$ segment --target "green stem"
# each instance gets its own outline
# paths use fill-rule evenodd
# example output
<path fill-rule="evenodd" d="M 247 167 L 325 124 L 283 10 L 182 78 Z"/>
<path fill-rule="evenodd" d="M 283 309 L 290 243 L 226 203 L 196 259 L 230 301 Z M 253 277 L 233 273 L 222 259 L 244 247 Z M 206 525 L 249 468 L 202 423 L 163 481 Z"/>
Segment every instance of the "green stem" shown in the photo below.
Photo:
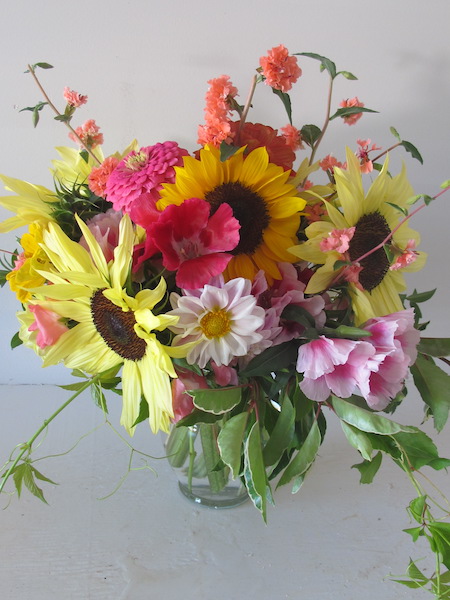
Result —
<path fill-rule="evenodd" d="M 197 428 L 193 429 L 194 428 L 189 428 L 188 436 L 189 442 L 189 463 L 187 477 L 188 485 L 188 489 L 192 494 L 192 484 L 194 464 L 197 452 L 196 454 L 194 445 L 197 434 Z"/>
<path fill-rule="evenodd" d="M 2 492 L 7 481 L 14 471 L 17 465 L 24 455 L 26 453 L 30 454 L 33 444 L 40 435 L 57 416 L 76 398 L 89 387 L 100 379 L 102 374 L 98 374 L 92 378 L 87 380 L 76 392 L 53 413 L 49 418 L 45 420 L 41 426 L 27 442 L 22 445 L 22 449 L 10 467 L 3 476 L 0 485 L 0 493 Z"/>
<path fill-rule="evenodd" d="M 316 142 L 312 151 L 311 156 L 309 162 L 310 166 L 312 164 L 318 148 L 324 136 L 330 121 L 329 116 L 330 118 L 331 106 L 332 95 L 333 85 L 333 79 L 330 75 L 330 82 L 327 101 L 326 116 L 324 124 L 319 137 Z"/>

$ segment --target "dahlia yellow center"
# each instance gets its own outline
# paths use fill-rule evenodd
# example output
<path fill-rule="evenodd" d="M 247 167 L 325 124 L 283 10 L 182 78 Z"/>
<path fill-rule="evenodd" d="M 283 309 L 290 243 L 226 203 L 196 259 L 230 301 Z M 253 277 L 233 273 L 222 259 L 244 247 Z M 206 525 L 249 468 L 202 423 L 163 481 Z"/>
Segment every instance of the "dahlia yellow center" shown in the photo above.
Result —
<path fill-rule="evenodd" d="M 137 152 L 131 156 L 126 159 L 126 168 L 131 171 L 139 171 L 148 160 L 148 156 L 145 152 L 141 150 L 141 151 Z"/>
<path fill-rule="evenodd" d="M 203 333 L 208 339 L 223 337 L 229 333 L 231 329 L 231 323 L 228 310 L 222 309 L 217 309 L 204 315 L 200 321 L 200 326 Z"/>

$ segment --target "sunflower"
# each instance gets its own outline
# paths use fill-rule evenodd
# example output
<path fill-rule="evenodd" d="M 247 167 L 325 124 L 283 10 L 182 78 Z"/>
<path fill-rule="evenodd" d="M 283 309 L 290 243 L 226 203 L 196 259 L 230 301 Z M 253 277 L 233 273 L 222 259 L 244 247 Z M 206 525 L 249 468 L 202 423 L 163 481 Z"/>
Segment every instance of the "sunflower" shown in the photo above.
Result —
<path fill-rule="evenodd" d="M 347 170 L 335 168 L 336 193 L 342 210 L 338 210 L 330 203 L 324 200 L 329 220 L 312 223 L 305 230 L 308 240 L 290 250 L 299 258 L 321 266 L 311 278 L 305 292 L 311 294 L 318 293 L 328 288 L 338 279 L 340 273 L 345 274 L 345 268 L 335 269 L 336 260 L 356 261 L 391 235 L 388 245 L 394 255 L 404 253 L 412 242 L 418 244 L 420 240 L 419 234 L 408 226 L 406 221 L 399 226 L 404 216 L 399 208 L 406 209 L 408 200 L 414 193 L 407 179 L 404 166 L 400 174 L 392 178 L 388 173 L 388 158 L 365 196 L 359 162 L 351 151 L 347 150 Z M 348 280 L 348 288 L 357 324 L 376 316 L 384 316 L 404 309 L 399 294 L 406 287 L 402 271 L 416 271 L 424 265 L 426 254 L 415 252 L 415 261 L 403 268 L 392 269 L 385 248 L 380 248 L 361 260 L 358 267 L 359 275 L 356 280 Z M 354 228 L 345 256 L 337 250 L 324 251 L 324 241 L 335 232 L 347 231 Z"/>
<path fill-rule="evenodd" d="M 62 362 L 69 368 L 80 369 L 90 374 L 97 374 L 109 369 L 123 365 L 122 379 L 123 395 L 121 422 L 132 436 L 142 397 L 147 401 L 149 409 L 149 422 L 154 433 L 159 429 L 168 430 L 169 420 L 173 415 L 170 377 L 176 377 L 170 357 L 185 357 L 190 346 L 167 347 L 160 342 L 154 333 L 178 322 L 178 317 L 152 314 L 153 307 L 164 298 L 167 285 L 162 277 L 156 288 L 141 290 L 132 298 L 124 288 L 130 270 L 134 238 L 133 228 L 129 216 L 123 216 L 120 225 L 119 242 L 114 252 L 114 260 L 107 263 L 99 245 L 85 224 L 77 218 L 90 252 L 68 238 L 57 224 L 50 223 L 42 246 L 56 270 L 39 272 L 52 284 L 34 288 L 32 302 L 76 324 L 63 334 L 54 345 L 47 348 L 42 363 L 46 366 Z"/>
<path fill-rule="evenodd" d="M 252 280 L 259 270 L 263 270 L 268 280 L 281 279 L 281 274 L 277 266 L 278 262 L 295 262 L 295 258 L 288 250 L 296 241 L 296 235 L 300 221 L 300 211 L 305 207 L 305 201 L 298 197 L 297 189 L 288 182 L 290 172 L 269 162 L 267 150 L 263 147 L 257 148 L 244 157 L 244 148 L 240 148 L 233 156 L 222 162 L 219 150 L 207 145 L 200 153 L 200 158 L 184 157 L 184 167 L 175 167 L 176 174 L 175 183 L 163 184 L 163 188 L 160 192 L 161 198 L 158 203 L 158 209 L 162 210 L 170 204 L 180 205 L 189 198 L 200 198 L 205 200 L 211 205 L 211 214 L 214 214 L 222 203 L 230 204 L 234 216 L 240 223 L 240 240 L 235 249 L 230 252 L 233 256 L 224 273 L 226 279 L 242 277 Z"/>

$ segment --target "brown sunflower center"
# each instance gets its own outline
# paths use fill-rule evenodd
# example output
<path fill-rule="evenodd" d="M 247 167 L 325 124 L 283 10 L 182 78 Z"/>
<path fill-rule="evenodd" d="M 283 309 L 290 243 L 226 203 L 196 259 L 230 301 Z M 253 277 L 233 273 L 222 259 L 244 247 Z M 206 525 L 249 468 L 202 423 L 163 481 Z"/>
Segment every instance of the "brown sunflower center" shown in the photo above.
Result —
<path fill-rule="evenodd" d="M 362 216 L 357 223 L 353 237 L 350 242 L 349 249 L 350 260 L 355 261 L 360 257 L 381 243 L 391 232 L 386 220 L 380 213 L 374 212 Z M 359 282 L 365 290 L 370 292 L 381 283 L 389 268 L 390 264 L 384 248 L 380 248 L 361 260 L 360 264 L 363 268 L 359 275 Z"/>
<path fill-rule="evenodd" d="M 146 350 L 146 342 L 137 336 L 134 330 L 134 326 L 136 322 L 133 311 L 124 312 L 120 307 L 115 305 L 103 295 L 102 290 L 98 290 L 91 298 L 91 312 L 95 328 L 108 346 L 112 350 L 125 359 L 135 361 L 142 359 Z"/>
<path fill-rule="evenodd" d="M 241 228 L 239 232 L 240 236 L 240 240 L 237 246 L 230 253 L 234 255 L 247 254 L 253 254 L 263 241 L 263 233 L 270 223 L 270 216 L 264 199 L 254 191 L 238 182 L 228 182 L 220 185 L 205 194 L 205 199 L 211 206 L 211 215 L 214 214 L 221 204 L 226 203 L 230 205 L 234 217 L 239 221 Z"/>

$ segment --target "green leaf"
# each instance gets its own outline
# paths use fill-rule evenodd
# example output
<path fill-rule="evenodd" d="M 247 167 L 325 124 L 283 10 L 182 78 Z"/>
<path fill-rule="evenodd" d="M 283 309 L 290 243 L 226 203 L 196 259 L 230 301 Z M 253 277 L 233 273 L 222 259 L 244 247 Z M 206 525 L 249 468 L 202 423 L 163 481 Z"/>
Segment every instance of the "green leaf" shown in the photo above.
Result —
<path fill-rule="evenodd" d="M 27 463 L 24 463 L 17 465 L 13 472 L 13 479 L 17 492 L 19 499 L 21 494 L 22 488 L 23 479 L 25 472 L 26 467 L 27 469 Z"/>
<path fill-rule="evenodd" d="M 410 369 L 413 376 L 414 382 L 423 400 L 429 407 L 433 416 L 434 425 L 437 431 L 441 431 L 447 421 L 450 407 L 450 376 L 423 355 L 419 354 L 414 365 Z"/>
<path fill-rule="evenodd" d="M 52 65 L 46 62 L 38 62 L 31 66 L 34 68 L 38 67 L 39 68 L 46 69 L 50 69 L 54 68 Z"/>
<path fill-rule="evenodd" d="M 399 433 L 392 436 L 406 457 L 410 466 L 417 470 L 427 465 L 437 470 L 450 466 L 450 460 L 446 459 L 440 458 L 436 447 L 432 440 L 421 430 L 414 433 Z"/>
<path fill-rule="evenodd" d="M 406 533 L 409 534 L 412 538 L 413 542 L 416 542 L 418 538 L 424 535 L 423 529 L 420 525 L 419 527 L 409 528 L 402 530 Z"/>
<path fill-rule="evenodd" d="M 224 463 L 230 467 L 233 479 L 235 479 L 239 476 L 241 468 L 244 435 L 248 419 L 248 413 L 244 412 L 236 415 L 225 422 L 218 436 L 218 445 L 221 457 Z"/>
<path fill-rule="evenodd" d="M 422 354 L 435 357 L 445 357 L 450 356 L 450 338 L 421 338 L 421 339 L 418 345 L 418 351 Z"/>
<path fill-rule="evenodd" d="M 302 446 L 291 462 L 289 464 L 284 471 L 278 483 L 277 488 L 288 483 L 292 480 L 302 475 L 307 471 L 314 461 L 321 443 L 321 434 L 316 420 L 314 420 L 310 430 Z"/>
<path fill-rule="evenodd" d="M 251 429 L 245 444 L 244 455 L 244 476 L 247 488 L 251 499 L 256 508 L 261 512 L 264 521 L 266 521 L 266 512 L 267 500 L 266 491 L 268 484 L 264 464 L 261 443 L 261 437 L 258 420 L 256 421 Z"/>
<path fill-rule="evenodd" d="M 34 476 L 33 469 L 29 463 L 23 463 L 24 467 L 23 482 L 29 491 L 36 497 L 42 501 L 47 504 L 47 502 L 44 497 L 42 489 L 38 487 L 35 481 Z"/>
<path fill-rule="evenodd" d="M 321 55 L 314 53 L 304 52 L 302 53 L 294 53 L 294 55 L 300 56 L 304 56 L 320 61 L 321 65 L 320 66 L 321 71 L 327 70 L 333 80 L 338 73 L 336 73 L 336 67 L 334 62 L 327 58 Z"/>
<path fill-rule="evenodd" d="M 356 80 L 358 79 L 355 75 L 350 72 L 346 71 L 340 71 L 335 75 L 343 75 L 346 79 L 351 80 Z"/>
<path fill-rule="evenodd" d="M 274 88 L 272 88 L 273 93 L 278 96 L 281 100 L 286 111 L 290 123 L 292 126 L 292 112 L 290 96 L 286 93 Z"/>
<path fill-rule="evenodd" d="M 450 179 L 448 179 L 441 183 L 440 187 L 441 189 L 445 189 L 449 187 L 450 187 Z"/>
<path fill-rule="evenodd" d="M 191 437 L 196 438 L 196 432 L 187 427 L 171 427 L 170 432 L 165 442 L 165 448 L 169 464 L 174 468 L 180 468 L 184 465 L 189 453 L 189 442 Z"/>
<path fill-rule="evenodd" d="M 417 159 L 422 165 L 423 163 L 423 159 L 420 153 L 416 147 L 411 143 L 407 141 L 403 140 L 402 139 L 401 144 L 405 149 L 407 152 L 411 154 L 413 158 Z"/>
<path fill-rule="evenodd" d="M 223 414 L 229 411 L 239 404 L 241 400 L 242 388 L 236 387 L 228 387 L 230 388 L 204 389 L 190 390 L 189 393 L 193 398 L 194 405 L 201 410 L 207 412 L 217 415 Z"/>
<path fill-rule="evenodd" d="M 239 146 L 235 146 L 231 144 L 228 144 L 224 142 L 221 142 L 220 147 L 220 162 L 224 162 L 234 155 L 239 149 Z"/>
<path fill-rule="evenodd" d="M 269 439 L 265 445 L 263 453 L 265 465 L 270 466 L 276 464 L 280 459 L 284 452 L 289 446 L 293 437 L 295 429 L 295 412 L 292 404 L 288 396 L 285 396 L 282 403 L 281 410 L 278 417 Z"/>
<path fill-rule="evenodd" d="M 348 424 L 341 420 L 341 425 L 345 435 L 350 444 L 360 452 L 364 459 L 371 461 L 373 448 L 371 444 L 370 439 L 367 435 L 354 427 Z"/>
<path fill-rule="evenodd" d="M 338 109 L 333 115 L 329 117 L 329 122 L 339 117 L 343 118 L 349 115 L 358 114 L 362 112 L 371 113 L 378 113 L 378 111 L 364 107 L 353 106 L 351 107 L 343 107 Z"/>
<path fill-rule="evenodd" d="M 385 203 L 388 205 L 389 205 L 401 213 L 405 216 L 409 215 L 408 214 L 408 212 L 405 208 L 394 203 L 388 202 Z M 383 247 L 387 248 L 388 246 L 386 245 Z"/>
<path fill-rule="evenodd" d="M 371 337 L 371 332 L 357 327 L 343 325 L 340 325 L 336 328 L 324 327 L 322 331 L 328 336 L 333 338 L 355 339 L 359 339 L 365 337 Z"/>
<path fill-rule="evenodd" d="M 213 423 L 218 421 L 222 419 L 222 414 L 216 415 L 212 413 L 202 411 L 194 408 L 192 412 L 183 418 L 178 421 L 176 426 L 179 427 L 185 426 L 187 427 L 195 425 L 201 423 Z"/>
<path fill-rule="evenodd" d="M 245 369 L 239 372 L 244 377 L 250 377 L 267 375 L 273 372 L 287 367 L 296 361 L 298 352 L 296 345 L 289 342 L 270 347 L 252 359 Z"/>
<path fill-rule="evenodd" d="M 101 383 L 97 381 L 92 385 L 90 387 L 92 397 L 95 403 L 103 412 L 107 414 L 108 412 L 105 395 L 104 397 Z"/>
<path fill-rule="evenodd" d="M 408 511 L 413 519 L 420 524 L 423 524 L 424 520 L 424 516 L 426 508 L 426 503 L 427 495 L 421 495 L 411 501 L 408 507 Z"/>
<path fill-rule="evenodd" d="M 436 291 L 436 287 L 435 289 L 424 292 L 417 292 L 415 289 L 414 292 L 408 296 L 406 296 L 406 300 L 410 302 L 419 303 L 425 302 L 433 297 Z"/>
<path fill-rule="evenodd" d="M 283 319 L 293 321 L 303 325 L 306 329 L 311 328 L 315 328 L 315 320 L 311 313 L 301 306 L 293 304 L 288 304 L 284 309 L 281 316 Z"/>
<path fill-rule="evenodd" d="M 45 482 L 50 483 L 54 485 L 58 485 L 57 483 L 45 476 L 34 467 L 31 467 L 35 477 L 40 480 Z"/>
<path fill-rule="evenodd" d="M 70 384 L 64 385 L 59 385 L 60 388 L 70 391 L 77 391 L 86 385 L 86 382 L 82 381 L 84 382 L 78 382 Z"/>
<path fill-rule="evenodd" d="M 412 589 L 423 588 L 426 583 L 430 580 L 419 570 L 414 561 L 410 559 L 410 562 L 406 574 L 410 579 L 406 580 L 393 579 L 394 582 L 402 584 Z"/>
<path fill-rule="evenodd" d="M 149 418 L 149 407 L 148 403 L 145 399 L 141 398 L 139 409 L 139 413 L 135 421 L 132 426 L 134 426 L 133 427 Z"/>
<path fill-rule="evenodd" d="M 368 484 L 372 483 L 373 479 L 378 471 L 381 465 L 382 459 L 382 452 L 377 452 L 371 461 L 364 460 L 362 463 L 352 465 L 352 468 L 356 468 L 360 473 L 360 484 Z"/>
<path fill-rule="evenodd" d="M 390 127 L 390 131 L 393 135 L 398 141 L 401 141 L 401 138 L 397 130 L 392 126 Z"/>
<path fill-rule="evenodd" d="M 378 414 L 372 413 L 349 402 L 333 396 L 332 403 L 337 416 L 344 421 L 362 431 L 384 435 L 392 435 L 399 432 L 412 433 L 416 432 L 417 428 L 401 425 L 390 420 Z"/>
<path fill-rule="evenodd" d="M 12 338 L 10 342 L 11 349 L 13 349 L 23 344 L 23 343 L 19 336 L 19 332 L 16 332 Z"/>
<path fill-rule="evenodd" d="M 217 493 L 225 487 L 228 479 L 228 469 L 223 469 L 217 470 L 216 468 L 221 460 L 217 444 L 218 426 L 214 424 L 200 424 L 199 426 L 203 455 L 205 462 L 210 487 L 212 492 Z"/>
<path fill-rule="evenodd" d="M 431 534 L 439 552 L 441 556 L 443 564 L 450 570 L 450 523 L 438 522 L 433 522 L 428 524 L 428 529 Z"/>
<path fill-rule="evenodd" d="M 312 148 L 313 148 L 315 143 L 321 135 L 321 129 L 317 126 L 313 124 L 307 124 L 302 127 L 301 132 L 301 137 L 302 141 Z"/>

